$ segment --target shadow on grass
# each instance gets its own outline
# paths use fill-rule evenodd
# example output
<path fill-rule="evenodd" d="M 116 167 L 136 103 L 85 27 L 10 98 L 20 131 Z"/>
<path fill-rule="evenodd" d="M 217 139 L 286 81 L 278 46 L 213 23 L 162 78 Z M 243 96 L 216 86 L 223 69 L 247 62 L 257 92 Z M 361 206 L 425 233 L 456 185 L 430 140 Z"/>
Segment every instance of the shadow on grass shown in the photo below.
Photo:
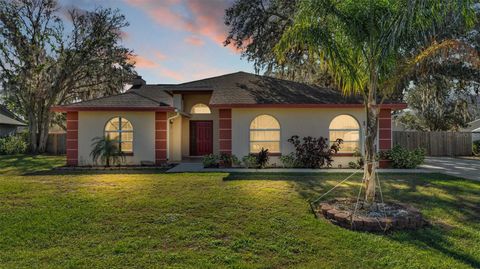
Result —
<path fill-rule="evenodd" d="M 480 229 L 480 182 L 458 178 L 441 174 L 379 174 L 385 200 L 407 203 L 421 210 L 424 215 L 433 219 L 431 228 L 422 229 L 418 231 L 410 231 L 398 232 L 386 235 L 392 240 L 405 244 L 414 245 L 421 249 L 430 248 L 442 253 L 474 268 L 480 268 L 480 258 L 472 256 L 465 251 L 470 249 L 468 243 L 464 247 L 460 246 L 465 238 L 478 242 L 478 235 L 470 231 Z M 237 173 L 224 177 L 224 181 L 237 180 L 278 180 L 290 182 L 297 192 L 309 202 L 322 195 L 351 174 L 281 174 L 261 173 L 257 174 Z M 321 200 L 325 200 L 335 197 L 356 197 L 361 186 L 362 174 L 360 173 L 341 185 Z M 457 246 L 452 246 L 452 240 L 457 242 Z M 454 222 L 454 226 L 447 224 Z M 471 229 L 465 229 L 466 225 Z"/>
<path fill-rule="evenodd" d="M 153 174 L 164 173 L 171 168 L 147 169 L 137 168 L 139 169 L 95 169 L 87 170 L 89 169 L 81 170 L 72 170 L 54 169 L 45 171 L 41 171 L 23 174 L 26 175 L 33 176 L 56 175 L 92 175 L 115 174 Z"/>
<path fill-rule="evenodd" d="M 59 167 L 65 164 L 65 156 L 41 155 L 5 155 L 0 157 L 0 174 L 5 175 L 22 175 L 35 173 L 45 171 L 49 171 L 57 167 Z"/>

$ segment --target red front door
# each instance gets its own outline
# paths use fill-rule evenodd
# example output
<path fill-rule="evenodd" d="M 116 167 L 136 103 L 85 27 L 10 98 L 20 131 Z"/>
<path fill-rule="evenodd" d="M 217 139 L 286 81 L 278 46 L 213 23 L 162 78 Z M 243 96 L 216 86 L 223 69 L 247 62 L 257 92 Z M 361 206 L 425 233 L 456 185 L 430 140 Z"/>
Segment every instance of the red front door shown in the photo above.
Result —
<path fill-rule="evenodd" d="M 212 121 L 190 121 L 190 156 L 202 156 L 214 153 L 213 152 L 213 125 Z"/>

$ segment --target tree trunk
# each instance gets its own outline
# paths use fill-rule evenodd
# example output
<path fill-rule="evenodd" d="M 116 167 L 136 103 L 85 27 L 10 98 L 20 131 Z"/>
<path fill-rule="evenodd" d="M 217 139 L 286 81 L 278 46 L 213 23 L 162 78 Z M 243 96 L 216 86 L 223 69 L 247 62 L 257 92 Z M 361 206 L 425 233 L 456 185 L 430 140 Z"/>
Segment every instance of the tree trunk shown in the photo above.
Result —
<path fill-rule="evenodd" d="M 376 163 L 376 153 L 377 147 L 376 147 L 378 119 L 377 114 L 377 108 L 370 105 L 366 106 L 366 125 L 365 148 L 365 163 L 364 168 L 365 196 L 365 201 L 368 203 L 374 202 L 375 198 L 376 190 L 376 172 L 375 172 L 377 164 Z"/>
<path fill-rule="evenodd" d="M 378 107 L 376 103 L 376 94 L 377 90 L 376 75 L 372 73 L 372 83 L 368 92 L 367 101 L 365 105 L 366 111 L 366 119 L 365 142 L 365 147 L 364 151 L 365 155 L 364 176 L 365 192 L 365 202 L 369 203 L 373 203 L 375 201 L 376 191 L 376 171 L 377 165 L 376 161 L 377 153 L 377 142 L 378 120 Z"/>
<path fill-rule="evenodd" d="M 43 153 L 47 151 L 46 150 L 48 139 L 49 128 L 51 117 L 51 113 L 48 108 L 43 110 L 41 122 L 38 123 L 41 127 L 39 131 L 38 150 L 39 153 Z"/>
<path fill-rule="evenodd" d="M 38 135 L 37 137 L 38 131 L 38 124 L 37 119 L 34 114 L 33 111 L 30 111 L 27 116 L 28 121 L 29 135 L 30 152 L 35 153 L 37 152 L 37 145 Z"/>

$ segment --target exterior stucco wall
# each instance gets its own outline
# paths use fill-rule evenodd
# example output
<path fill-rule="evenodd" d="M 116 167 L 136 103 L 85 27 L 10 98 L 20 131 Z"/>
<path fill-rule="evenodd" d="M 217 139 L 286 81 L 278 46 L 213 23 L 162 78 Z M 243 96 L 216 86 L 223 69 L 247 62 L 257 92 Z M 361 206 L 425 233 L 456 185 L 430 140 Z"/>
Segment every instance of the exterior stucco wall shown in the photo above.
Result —
<path fill-rule="evenodd" d="M 174 162 L 178 162 L 182 160 L 182 134 L 183 122 L 185 121 L 185 117 L 181 116 L 178 116 L 169 122 L 169 142 L 168 140 L 169 146 L 169 161 Z"/>
<path fill-rule="evenodd" d="M 133 126 L 134 135 L 133 144 L 133 156 L 127 156 L 125 162 L 129 165 L 139 165 L 143 161 L 155 162 L 155 112 L 147 112 L 98 111 L 94 112 L 79 112 L 78 121 L 78 165 L 82 166 L 94 164 L 90 156 L 92 139 L 96 137 L 103 137 L 105 125 L 112 117 L 122 116 L 129 120 Z"/>
<path fill-rule="evenodd" d="M 364 110 L 360 108 L 344 108 L 340 109 L 326 108 L 234 108 L 232 111 L 232 153 L 240 158 L 249 154 L 249 129 L 251 121 L 256 117 L 263 114 L 271 115 L 277 119 L 281 128 L 281 140 L 280 149 L 282 154 L 288 154 L 295 149 L 287 140 L 293 135 L 297 135 L 301 138 L 306 136 L 321 137 L 329 138 L 329 126 L 332 119 L 339 115 L 346 114 L 353 116 L 359 123 L 361 127 L 361 140 L 364 136 L 364 125 L 365 119 Z M 348 162 L 357 159 L 353 157 L 341 157 L 339 156 L 334 158 L 333 167 L 348 166 Z M 270 164 L 282 165 L 278 157 L 270 157 Z"/>
<path fill-rule="evenodd" d="M 184 117 L 182 121 L 182 156 L 190 156 L 190 121 L 198 121 L 207 120 L 213 122 L 213 153 L 218 155 L 219 151 L 219 114 L 218 109 L 212 108 L 210 106 L 211 114 L 193 114 L 190 118 Z M 200 103 L 204 104 L 208 106 L 211 96 L 210 92 L 209 94 L 202 93 L 200 94 L 187 94 L 183 95 L 183 109 L 185 113 L 190 113 L 192 107 L 197 104 Z"/>

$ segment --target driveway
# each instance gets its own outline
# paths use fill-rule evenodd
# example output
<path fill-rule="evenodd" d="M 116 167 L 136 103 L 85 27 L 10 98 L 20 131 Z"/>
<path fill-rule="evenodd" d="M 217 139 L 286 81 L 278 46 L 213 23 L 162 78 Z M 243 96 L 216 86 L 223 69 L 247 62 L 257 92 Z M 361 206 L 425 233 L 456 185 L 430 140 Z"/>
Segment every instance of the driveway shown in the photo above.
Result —
<path fill-rule="evenodd" d="M 460 177 L 475 180 L 480 181 L 480 160 L 468 159 L 457 158 L 441 157 L 426 157 L 425 164 L 421 166 L 421 168 L 428 169 L 433 172 L 437 172 Z"/>

